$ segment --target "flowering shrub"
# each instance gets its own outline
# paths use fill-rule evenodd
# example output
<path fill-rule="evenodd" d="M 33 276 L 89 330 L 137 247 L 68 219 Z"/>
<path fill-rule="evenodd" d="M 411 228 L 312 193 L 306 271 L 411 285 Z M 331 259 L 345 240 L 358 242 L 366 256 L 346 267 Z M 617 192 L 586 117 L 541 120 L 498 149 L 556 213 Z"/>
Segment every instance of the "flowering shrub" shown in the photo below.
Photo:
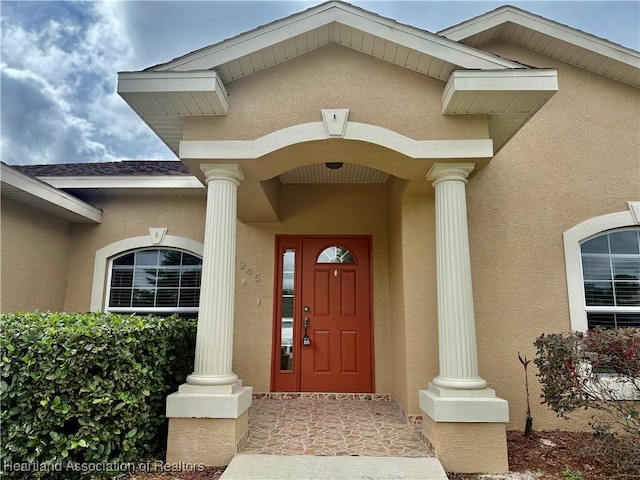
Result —
<path fill-rule="evenodd" d="M 602 421 L 615 424 L 630 433 L 640 434 L 640 412 L 636 400 L 640 400 L 640 329 L 629 328 L 625 329 L 593 329 L 584 334 L 580 333 L 543 335 L 536 340 L 537 356 L 534 361 L 539 370 L 538 376 L 543 386 L 543 401 L 560 416 L 565 417 L 579 408 L 599 410 L 610 415 Z"/>
<path fill-rule="evenodd" d="M 589 409 L 594 411 L 592 426 L 597 434 L 604 435 L 610 438 L 608 456 L 620 459 L 618 475 L 628 471 L 640 472 L 640 374 L 640 329 L 635 328 L 619 329 L 593 329 L 584 334 L 580 332 L 543 335 L 536 340 L 537 355 L 534 361 L 539 370 L 538 376 L 542 385 L 542 396 L 546 404 L 561 417 L 569 418 L 570 414 L 579 409 Z M 614 439 L 611 432 L 622 432 L 628 434 Z"/>

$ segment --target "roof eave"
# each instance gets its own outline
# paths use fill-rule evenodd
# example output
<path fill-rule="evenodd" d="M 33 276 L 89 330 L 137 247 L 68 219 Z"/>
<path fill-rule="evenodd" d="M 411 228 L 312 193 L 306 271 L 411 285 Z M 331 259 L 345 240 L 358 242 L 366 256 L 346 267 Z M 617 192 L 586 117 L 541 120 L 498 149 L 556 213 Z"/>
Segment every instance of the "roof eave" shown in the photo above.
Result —
<path fill-rule="evenodd" d="M 541 109 L 558 90 L 558 73 L 556 69 L 528 69 L 524 70 L 470 71 L 453 71 L 443 93 L 442 102 L 444 115 L 486 115 L 489 119 L 490 136 L 494 141 L 495 152 L 499 151 L 524 125 L 531 118 Z"/>
<path fill-rule="evenodd" d="M 610 67 L 611 72 L 619 71 L 619 74 L 604 75 L 617 81 L 640 88 L 640 53 L 634 50 L 598 37 L 593 35 L 511 6 L 505 6 L 441 31 L 438 34 L 455 41 L 479 47 L 488 42 L 497 39 L 505 40 L 505 26 L 510 24 L 525 29 L 530 33 L 545 35 L 576 48 L 616 63 L 618 68 Z M 596 69 L 592 70 L 561 56 L 557 54 L 554 58 L 598 73 L 605 74 Z M 522 42 L 518 45 L 535 50 L 534 47 Z M 522 38 L 531 38 L 531 35 L 522 35 Z M 573 57 L 580 59 L 580 55 L 574 54 Z M 591 62 L 595 64 L 602 62 Z"/>
<path fill-rule="evenodd" d="M 1 167 L 1 175 L 2 195 L 41 211 L 48 213 L 73 223 L 90 223 L 99 224 L 102 220 L 102 211 L 95 207 L 69 194 L 36 179 L 23 174 L 3 163 Z"/>

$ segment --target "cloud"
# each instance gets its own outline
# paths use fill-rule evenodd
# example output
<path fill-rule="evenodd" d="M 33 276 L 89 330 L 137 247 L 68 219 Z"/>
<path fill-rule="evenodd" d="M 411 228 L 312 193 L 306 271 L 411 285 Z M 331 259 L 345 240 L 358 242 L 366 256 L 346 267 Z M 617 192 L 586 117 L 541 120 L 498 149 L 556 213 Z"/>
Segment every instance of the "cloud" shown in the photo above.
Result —
<path fill-rule="evenodd" d="M 116 94 L 117 72 L 123 65 L 132 63 L 133 52 L 129 45 L 121 15 L 116 2 L 38 2 L 39 17 L 30 16 L 34 6 L 12 4 L 11 22 L 2 17 L 2 157 L 4 161 L 15 164 L 34 163 L 60 163 L 116 160 L 126 158 L 171 158 L 171 154 Z"/>

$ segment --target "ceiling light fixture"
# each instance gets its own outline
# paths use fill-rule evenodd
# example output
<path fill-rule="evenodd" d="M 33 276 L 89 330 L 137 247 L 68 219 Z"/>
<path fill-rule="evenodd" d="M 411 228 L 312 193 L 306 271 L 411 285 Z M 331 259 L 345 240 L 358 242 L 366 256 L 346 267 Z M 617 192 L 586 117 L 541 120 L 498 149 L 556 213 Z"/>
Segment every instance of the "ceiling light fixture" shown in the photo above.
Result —
<path fill-rule="evenodd" d="M 325 164 L 326 168 L 330 169 L 331 170 L 335 170 L 339 169 L 343 167 L 343 162 L 328 162 L 326 163 Z"/>

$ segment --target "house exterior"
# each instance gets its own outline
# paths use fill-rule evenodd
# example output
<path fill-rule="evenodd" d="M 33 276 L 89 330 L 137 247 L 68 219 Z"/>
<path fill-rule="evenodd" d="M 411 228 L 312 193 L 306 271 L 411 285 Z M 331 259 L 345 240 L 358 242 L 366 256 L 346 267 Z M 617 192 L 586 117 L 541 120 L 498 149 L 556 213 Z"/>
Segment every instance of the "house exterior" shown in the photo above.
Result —
<path fill-rule="evenodd" d="M 409 421 L 423 421 L 424 437 L 449 471 L 507 471 L 505 428 L 523 428 L 526 408 L 523 372 L 517 353 L 534 357 L 533 341 L 542 333 L 583 330 L 595 325 L 640 326 L 640 53 L 516 8 L 505 6 L 433 35 L 345 3 L 332 1 L 144 71 L 119 73 L 118 92 L 182 162 L 130 162 L 76 165 L 2 166 L 2 310 L 135 311 L 199 316 L 194 372 L 167 401 L 169 461 L 227 464 L 245 433 L 252 392 L 336 392 L 390 395 Z M 584 423 L 561 420 L 537 401 L 541 389 L 534 380 L 531 397 L 536 429 L 583 428 Z"/>

